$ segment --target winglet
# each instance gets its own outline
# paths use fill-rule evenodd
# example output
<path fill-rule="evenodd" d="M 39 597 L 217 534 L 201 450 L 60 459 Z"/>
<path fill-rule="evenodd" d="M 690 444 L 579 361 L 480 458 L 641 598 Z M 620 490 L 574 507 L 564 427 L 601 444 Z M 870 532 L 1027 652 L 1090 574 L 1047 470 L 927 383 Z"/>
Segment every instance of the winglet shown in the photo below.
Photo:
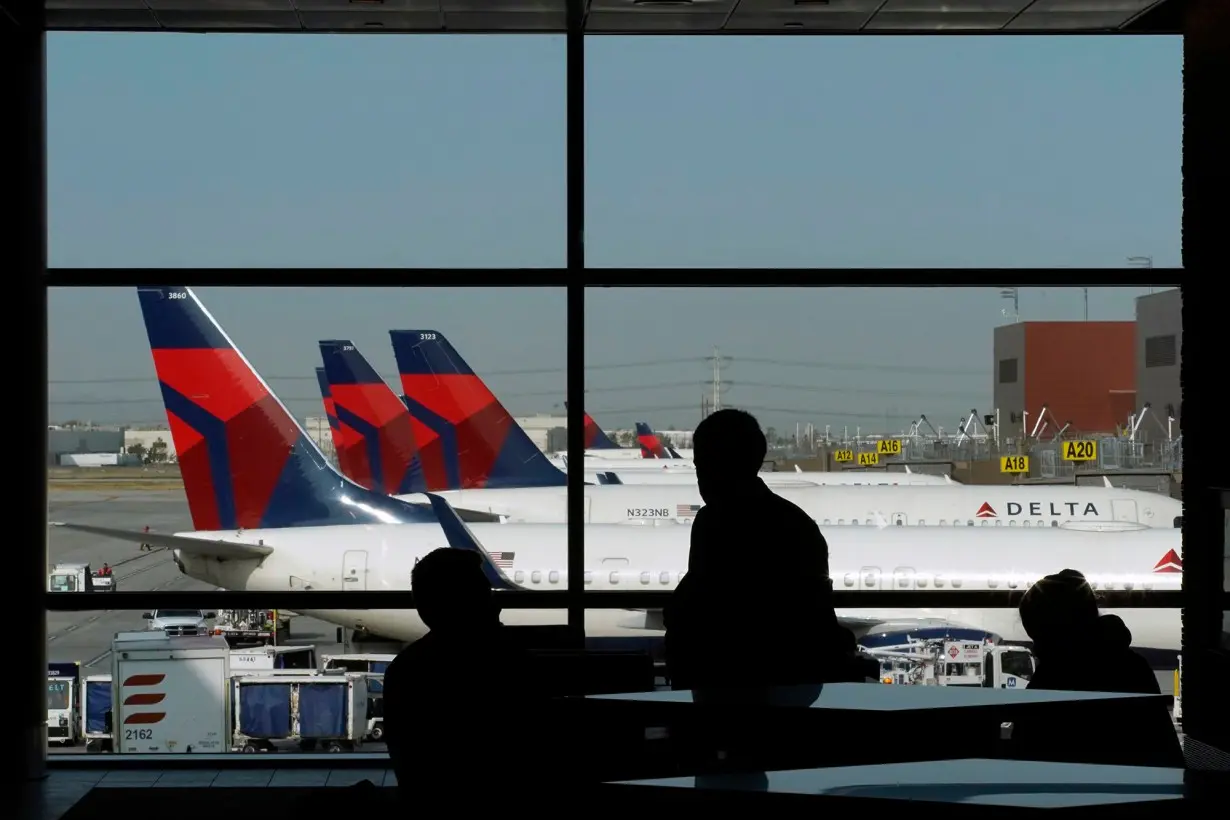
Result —
<path fill-rule="evenodd" d="M 795 464 L 795 472 L 798 473 L 802 473 L 801 466 L 797 464 Z"/>
<path fill-rule="evenodd" d="M 524 588 L 517 585 L 498 567 L 470 529 L 446 500 L 435 493 L 426 493 L 434 512 L 451 548 L 476 552 L 481 557 L 483 570 L 493 588 L 497 590 L 519 590 Z"/>
<path fill-rule="evenodd" d="M 1113 486 L 1109 479 L 1109 477 L 1104 475 L 1103 478 L 1104 482 L 1104 486 L 1109 489 L 1113 489 Z"/>

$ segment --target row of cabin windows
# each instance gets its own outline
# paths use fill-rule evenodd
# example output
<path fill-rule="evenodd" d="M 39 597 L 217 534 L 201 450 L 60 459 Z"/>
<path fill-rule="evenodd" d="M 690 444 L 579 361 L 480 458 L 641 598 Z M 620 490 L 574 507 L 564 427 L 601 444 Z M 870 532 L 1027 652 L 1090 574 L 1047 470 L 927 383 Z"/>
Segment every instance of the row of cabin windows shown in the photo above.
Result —
<path fill-rule="evenodd" d="M 971 519 L 969 520 L 953 520 L 950 526 L 974 526 L 978 525 L 985 526 L 1004 526 L 1003 519 Z M 824 519 L 822 524 L 851 525 L 877 525 L 878 521 L 869 518 L 862 521 L 855 519 L 838 519 L 834 521 L 830 519 Z M 1015 520 L 1007 521 L 1007 526 L 1022 526 L 1026 527 L 1035 526 L 1035 521 L 1024 520 L 1019 523 Z M 949 526 L 948 520 L 942 519 L 937 521 L 937 526 Z M 920 519 L 915 522 L 915 526 L 926 526 L 926 520 Z M 1046 521 L 1037 520 L 1036 527 L 1047 527 Z M 1052 520 L 1049 526 L 1058 528 L 1061 523 L 1057 520 Z M 904 526 L 906 522 L 900 519 L 894 522 L 896 526 Z"/>
<path fill-rule="evenodd" d="M 520 570 L 514 572 L 513 581 L 518 584 L 524 584 L 528 575 L 530 584 L 542 584 L 545 574 L 548 583 L 553 585 L 561 583 L 561 573 L 557 571 L 544 572 L 536 570 L 528 573 Z M 650 585 L 656 580 L 659 585 L 667 586 L 682 579 L 686 571 L 674 573 L 666 571 L 655 573 L 646 571 L 639 573 L 639 581 L 641 585 Z M 611 571 L 608 577 L 608 582 L 613 585 L 621 584 L 622 573 L 618 571 Z M 587 570 L 584 574 L 584 584 L 592 584 L 594 573 Z"/>
<path fill-rule="evenodd" d="M 892 573 L 887 585 L 903 589 L 916 588 L 920 589 L 949 587 L 959 589 L 963 588 L 964 578 L 948 579 L 938 574 L 929 576 L 916 573 L 912 568 L 896 568 Z M 860 573 L 845 573 L 842 579 L 842 587 L 854 588 L 859 586 L 860 574 L 863 587 L 875 587 L 882 583 L 877 570 Z M 640 585 L 650 585 L 656 580 L 658 584 L 666 586 L 683 578 L 687 571 L 674 573 L 666 571 L 655 573 L 646 571 L 639 573 Z M 990 577 L 987 581 L 987 588 L 994 590 L 1002 587 L 1013 590 L 1029 588 L 1035 581 L 1017 577 L 1003 578 Z M 1117 587 L 1127 591 L 1135 589 L 1138 585 L 1133 581 L 1100 581 L 1090 577 L 1089 582 L 1094 589 L 1112 590 Z M 541 571 L 516 571 L 513 578 L 516 583 L 523 584 L 528 576 L 531 584 L 541 584 L 545 573 Z M 624 578 L 619 571 L 611 571 L 608 578 L 609 584 L 618 586 Z M 562 575 L 556 570 L 545 574 L 550 584 L 559 584 Z M 584 575 L 584 584 L 593 583 L 593 572 L 587 571 Z M 1139 584 L 1141 589 L 1153 589 L 1152 579 Z"/>

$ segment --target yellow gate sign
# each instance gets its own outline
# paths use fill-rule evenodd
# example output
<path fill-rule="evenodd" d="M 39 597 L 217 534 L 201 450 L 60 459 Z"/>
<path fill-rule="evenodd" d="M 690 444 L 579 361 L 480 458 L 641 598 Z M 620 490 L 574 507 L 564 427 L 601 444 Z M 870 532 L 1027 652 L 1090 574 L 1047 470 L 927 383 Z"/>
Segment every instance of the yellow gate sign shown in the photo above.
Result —
<path fill-rule="evenodd" d="M 834 461 L 840 463 L 848 463 L 853 462 L 855 458 L 853 450 L 848 449 L 834 450 L 833 457 Z"/>
<path fill-rule="evenodd" d="M 862 452 L 858 454 L 858 464 L 861 466 L 875 466 L 878 464 L 879 458 L 878 454 L 874 452 Z"/>
<path fill-rule="evenodd" d="M 1007 473 L 1016 474 L 1029 472 L 1029 460 L 1028 456 L 1018 455 L 1000 457 L 1001 473 Z"/>
<path fill-rule="evenodd" d="M 893 439 L 891 440 L 881 440 L 877 442 L 876 454 L 892 456 L 900 455 L 902 450 L 902 441 Z"/>
<path fill-rule="evenodd" d="M 1090 440 L 1076 440 L 1064 442 L 1062 448 L 1063 459 L 1067 461 L 1093 461 L 1097 459 L 1097 442 Z"/>

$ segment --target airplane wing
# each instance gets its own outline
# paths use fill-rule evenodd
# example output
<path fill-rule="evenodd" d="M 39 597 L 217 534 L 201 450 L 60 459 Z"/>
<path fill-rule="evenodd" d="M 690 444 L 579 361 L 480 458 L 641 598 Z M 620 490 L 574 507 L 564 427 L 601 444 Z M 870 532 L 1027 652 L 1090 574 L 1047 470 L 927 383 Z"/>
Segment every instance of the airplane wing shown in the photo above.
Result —
<path fill-rule="evenodd" d="M 258 559 L 273 553 L 273 547 L 233 541 L 200 539 L 182 536 L 135 531 L 61 522 L 50 522 L 50 526 L 68 529 L 139 544 L 143 543 L 178 550 L 186 553 L 208 557 L 238 559 Z"/>

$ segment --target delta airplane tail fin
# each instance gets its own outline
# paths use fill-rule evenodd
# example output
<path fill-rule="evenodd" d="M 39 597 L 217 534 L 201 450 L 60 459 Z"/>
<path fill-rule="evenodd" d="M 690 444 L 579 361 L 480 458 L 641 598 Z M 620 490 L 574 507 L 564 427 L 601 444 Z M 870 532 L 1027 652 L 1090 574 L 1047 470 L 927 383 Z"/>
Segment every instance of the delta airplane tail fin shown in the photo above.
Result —
<path fill-rule="evenodd" d="M 585 449 L 594 450 L 623 449 L 607 435 L 603 429 L 595 422 L 589 414 L 584 413 L 584 433 Z M 567 402 L 563 403 L 566 411 L 568 407 Z"/>
<path fill-rule="evenodd" d="M 424 472 L 433 486 L 438 486 L 435 479 L 442 476 L 448 489 L 566 486 L 567 476 L 550 462 L 442 334 L 433 330 L 392 330 L 390 334 L 404 395 L 403 399 L 415 423 L 414 428 Z"/>
<path fill-rule="evenodd" d="M 666 450 L 661 440 L 646 422 L 637 422 L 635 426 L 638 441 L 641 448 L 643 458 L 652 458 L 667 459 L 672 457 Z"/>
<path fill-rule="evenodd" d="M 350 340 L 327 340 L 318 342 L 339 423 L 354 435 L 357 443 L 342 471 L 347 477 L 368 488 L 391 495 L 402 495 L 422 492 L 428 489 L 450 489 L 440 475 L 434 486 L 425 477 L 418 451 L 411 417 L 406 407 Z"/>
<path fill-rule="evenodd" d="M 317 526 L 338 524 L 436 522 L 434 514 L 359 486 L 337 472 L 196 297 L 187 287 L 140 287 L 137 292 L 194 526 L 197 531 Z"/>
<path fill-rule="evenodd" d="M 316 374 L 326 415 L 330 428 L 330 435 L 340 470 L 345 477 L 369 489 L 373 485 L 363 462 L 354 456 L 361 453 L 362 442 L 357 440 L 359 436 L 353 430 L 343 427 L 338 419 L 332 394 L 324 368 L 315 368 Z"/>

